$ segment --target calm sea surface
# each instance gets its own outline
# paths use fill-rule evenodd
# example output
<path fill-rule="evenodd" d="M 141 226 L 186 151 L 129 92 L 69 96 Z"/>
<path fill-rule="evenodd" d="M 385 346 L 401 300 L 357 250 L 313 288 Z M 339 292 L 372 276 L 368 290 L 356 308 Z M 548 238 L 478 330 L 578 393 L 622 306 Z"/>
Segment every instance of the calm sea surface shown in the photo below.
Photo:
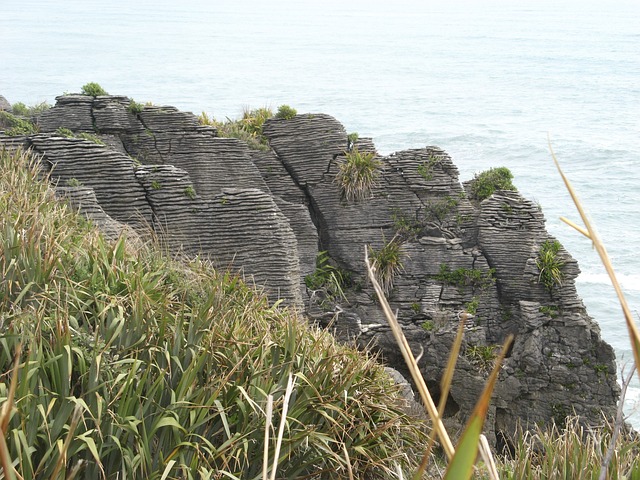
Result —
<path fill-rule="evenodd" d="M 553 166 L 547 142 L 548 137 L 603 238 L 636 316 L 640 307 L 640 23 L 640 1 L 441 1 L 287 0 L 260 1 L 150 0 L 101 2 L 69 0 L 63 2 L 0 0 L 0 93 L 11 102 L 51 102 L 62 92 L 77 92 L 86 82 L 97 81 L 109 92 L 191 111 L 206 111 L 218 118 L 238 116 L 243 107 L 292 105 L 300 112 L 324 112 L 336 116 L 348 130 L 373 137 L 381 153 L 435 144 L 451 153 L 464 180 L 491 166 L 509 166 L 522 193 L 542 205 L 549 229 L 579 261 L 582 272 L 577 287 L 591 315 L 599 322 L 604 338 L 614 346 L 621 366 L 632 360 L 626 328 L 611 286 L 589 242 L 557 219 L 563 215 L 577 220 L 577 215 Z M 635 380 L 626 407 L 636 427 L 640 427 L 640 384 Z"/>

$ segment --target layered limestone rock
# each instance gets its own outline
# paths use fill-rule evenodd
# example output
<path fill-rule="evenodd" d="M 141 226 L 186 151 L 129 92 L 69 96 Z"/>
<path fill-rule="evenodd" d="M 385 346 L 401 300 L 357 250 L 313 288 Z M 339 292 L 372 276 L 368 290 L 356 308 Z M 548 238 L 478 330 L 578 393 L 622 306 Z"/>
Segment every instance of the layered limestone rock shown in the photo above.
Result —
<path fill-rule="evenodd" d="M 574 411 L 590 424 L 613 412 L 618 396 L 614 356 L 576 293 L 574 281 L 579 272 L 576 262 L 559 244 L 556 253 L 562 280 L 551 284 L 541 281 L 540 251 L 556 241 L 546 232 L 544 216 L 536 205 L 514 192 L 498 191 L 481 203 L 471 201 L 449 154 L 436 147 L 408 150 L 385 156 L 378 155 L 370 138 L 354 141 L 336 119 L 319 113 L 266 121 L 263 131 L 271 150 L 255 151 L 237 139 L 220 138 L 215 128 L 199 125 L 195 116 L 167 106 L 139 106 L 126 97 L 69 95 L 57 98 L 56 106 L 39 116 L 40 134 L 27 137 L 0 136 L 0 143 L 13 148 L 23 144 L 40 153 L 60 194 L 68 198 L 112 237 L 127 227 L 144 236 L 152 229 L 175 251 L 208 256 L 220 267 L 241 271 L 275 301 L 281 299 L 322 325 L 329 325 L 338 337 L 380 351 L 385 362 L 402 372 L 406 369 L 365 273 L 363 257 L 366 247 L 373 256 L 390 245 L 398 248 L 398 270 L 389 282 L 389 298 L 415 354 L 423 353 L 419 365 L 435 397 L 461 315 L 466 311 L 465 338 L 445 413 L 450 423 L 462 425 L 475 404 L 500 346 L 510 333 L 516 337 L 502 369 L 487 422 L 487 433 L 497 446 L 521 421 L 529 425 L 561 421 Z M 380 163 L 378 181 L 363 197 L 354 200 L 345 194 L 338 180 L 340 165 L 356 152 L 374 154 Z M 60 128 L 96 134 L 103 144 L 57 134 Z"/>

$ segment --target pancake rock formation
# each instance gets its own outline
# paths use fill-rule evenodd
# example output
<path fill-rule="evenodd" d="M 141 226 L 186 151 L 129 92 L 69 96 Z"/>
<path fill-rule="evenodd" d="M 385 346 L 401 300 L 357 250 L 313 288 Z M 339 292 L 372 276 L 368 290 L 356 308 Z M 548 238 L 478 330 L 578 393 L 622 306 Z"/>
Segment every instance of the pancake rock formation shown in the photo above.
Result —
<path fill-rule="evenodd" d="M 547 232 L 540 208 L 514 191 L 499 190 L 480 202 L 471 195 L 474 180 L 462 184 L 450 155 L 436 147 L 408 150 L 386 156 L 378 155 L 371 139 L 354 139 L 335 118 L 322 114 L 302 114 L 289 119 L 269 119 L 262 129 L 270 148 L 266 151 L 251 150 L 242 140 L 220 137 L 215 127 L 200 124 L 194 115 L 168 106 L 147 106 L 136 110 L 125 96 L 65 95 L 35 119 L 40 133 L 14 137 L 0 131 L 0 144 L 8 148 L 28 147 L 39 153 L 57 191 L 111 236 L 157 234 L 171 249 L 191 255 L 205 255 L 221 268 L 237 270 L 265 292 L 273 302 L 280 301 L 333 331 L 338 338 L 381 351 L 384 362 L 403 373 L 407 371 L 365 273 L 364 253 L 392 251 L 394 256 L 377 262 L 380 269 L 387 267 L 388 298 L 416 355 L 423 352 L 419 365 L 437 401 L 440 381 L 462 312 L 467 312 L 464 341 L 444 413 L 452 423 L 462 425 L 473 408 L 500 346 L 510 333 L 516 337 L 502 368 L 487 420 L 486 433 L 498 448 L 519 422 L 529 425 L 558 422 L 574 412 L 591 424 L 614 412 L 619 393 L 614 355 L 576 293 L 574 281 L 579 272 L 575 259 Z M 353 152 L 373 157 L 379 177 L 363 195 L 349 197 L 340 183 L 340 167 Z M 545 282 L 541 255 L 550 248 L 562 275 L 554 282 Z M 94 135 L 103 143 L 96 143 L 82 133 Z M 69 129 L 74 135 L 60 135 L 60 129 Z"/>

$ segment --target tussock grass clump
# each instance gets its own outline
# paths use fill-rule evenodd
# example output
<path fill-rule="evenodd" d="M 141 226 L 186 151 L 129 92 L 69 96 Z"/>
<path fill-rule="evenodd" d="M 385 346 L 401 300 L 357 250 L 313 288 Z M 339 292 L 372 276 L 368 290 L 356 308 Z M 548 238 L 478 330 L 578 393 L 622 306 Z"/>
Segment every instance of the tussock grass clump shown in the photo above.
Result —
<path fill-rule="evenodd" d="M 344 159 L 338 162 L 338 171 L 336 177 L 336 182 L 340 188 L 343 196 L 348 201 L 353 201 L 362 200 L 370 196 L 373 188 L 377 183 L 381 173 L 382 162 L 376 159 L 375 154 L 371 152 L 361 152 L 355 147 L 345 153 Z"/>
<path fill-rule="evenodd" d="M 253 109 L 245 108 L 240 119 L 233 120 L 228 118 L 224 121 L 219 121 L 204 112 L 198 117 L 200 124 L 212 126 L 216 128 L 220 137 L 232 138 L 236 138 L 246 142 L 249 147 L 256 150 L 266 151 L 270 148 L 266 137 L 262 133 L 263 123 L 274 116 L 271 109 L 265 107 L 263 108 Z"/>
<path fill-rule="evenodd" d="M 540 426 L 532 431 L 519 430 L 513 438 L 512 451 L 499 459 L 497 466 L 502 480 L 540 480 L 564 478 L 569 479 L 591 479 L 595 480 L 600 478 L 602 463 L 610 444 L 614 427 L 609 422 L 595 427 L 584 427 L 578 417 L 568 417 L 564 428 L 553 424 L 547 428 Z M 618 437 L 613 447 L 616 453 L 606 471 L 608 480 L 628 480 L 640 478 L 640 441 L 623 435 Z M 478 478 L 489 478 L 483 475 Z"/>
<path fill-rule="evenodd" d="M 76 472 L 80 478 L 263 478 L 263 457 L 271 473 L 274 456 L 278 478 L 350 478 L 393 478 L 396 467 L 409 469 L 419 456 L 412 449 L 424 447 L 425 439 L 417 423 L 408 420 L 397 405 L 397 388 L 377 362 L 353 348 L 337 345 L 329 334 L 313 328 L 285 310 L 270 306 L 265 298 L 246 286 L 236 274 L 216 271 L 204 259 L 171 259 L 155 246 L 130 243 L 123 237 L 112 243 L 104 239 L 86 220 L 55 200 L 28 153 L 0 151 L 0 407 L 0 424 L 3 428 L 0 457 L 14 464 L 4 478 L 62 478 L 62 472 Z M 288 410 L 281 444 L 276 448 L 277 428 L 287 401 Z M 284 394 L 291 376 L 294 385 L 290 396 Z M 272 411 L 272 421 L 267 424 L 268 410 Z"/>
<path fill-rule="evenodd" d="M 376 277 L 386 295 L 392 290 L 395 276 L 401 272 L 404 268 L 402 258 L 404 254 L 401 249 L 402 245 L 401 239 L 397 236 L 387 242 L 378 250 L 370 248 L 370 257 L 372 261 L 372 266 Z"/>

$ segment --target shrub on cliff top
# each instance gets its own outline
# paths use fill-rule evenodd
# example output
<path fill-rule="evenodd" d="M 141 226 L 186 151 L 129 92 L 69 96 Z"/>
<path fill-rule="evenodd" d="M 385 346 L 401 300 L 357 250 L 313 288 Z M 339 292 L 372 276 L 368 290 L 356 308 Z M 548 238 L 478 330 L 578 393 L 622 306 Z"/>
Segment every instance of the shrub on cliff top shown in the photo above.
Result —
<path fill-rule="evenodd" d="M 94 96 L 92 97 L 108 95 L 108 94 L 99 84 L 94 82 L 91 82 L 86 84 L 82 87 L 81 92 L 83 95 Z"/>
<path fill-rule="evenodd" d="M 287 105 L 284 105 L 284 104 L 279 107 L 275 117 L 279 119 L 290 119 L 294 118 L 297 114 L 297 110 Z"/>
<path fill-rule="evenodd" d="M 38 115 L 43 112 L 51 108 L 51 105 L 45 101 L 31 106 L 26 105 L 22 102 L 18 102 L 12 105 L 12 113 L 15 115 L 25 117 L 30 117 Z"/>
<path fill-rule="evenodd" d="M 505 167 L 499 167 L 495 168 L 492 168 L 483 172 L 476 174 L 471 184 L 471 191 L 470 196 L 476 200 L 481 201 L 489 197 L 497 190 L 506 190 L 517 191 L 516 187 L 512 184 L 513 175 L 509 169 Z"/>
<path fill-rule="evenodd" d="M 0 209 L 0 404 L 14 402 L 0 412 L 0 425 L 6 426 L 0 453 L 22 478 L 57 478 L 61 471 L 80 473 L 83 478 L 261 478 L 264 451 L 270 470 L 276 450 L 275 434 L 286 404 L 286 431 L 276 460 L 278 478 L 349 478 L 395 478 L 396 465 L 403 469 L 421 458 L 412 448 L 423 449 L 426 441 L 416 422 L 408 419 L 398 408 L 398 389 L 375 360 L 351 347 L 338 345 L 329 333 L 315 329 L 293 314 L 270 305 L 236 275 L 216 271 L 205 261 L 168 259 L 157 246 L 129 243 L 124 237 L 110 243 L 55 198 L 27 154 L 1 151 L 0 159 Z M 293 396 L 285 395 L 291 378 Z"/>

